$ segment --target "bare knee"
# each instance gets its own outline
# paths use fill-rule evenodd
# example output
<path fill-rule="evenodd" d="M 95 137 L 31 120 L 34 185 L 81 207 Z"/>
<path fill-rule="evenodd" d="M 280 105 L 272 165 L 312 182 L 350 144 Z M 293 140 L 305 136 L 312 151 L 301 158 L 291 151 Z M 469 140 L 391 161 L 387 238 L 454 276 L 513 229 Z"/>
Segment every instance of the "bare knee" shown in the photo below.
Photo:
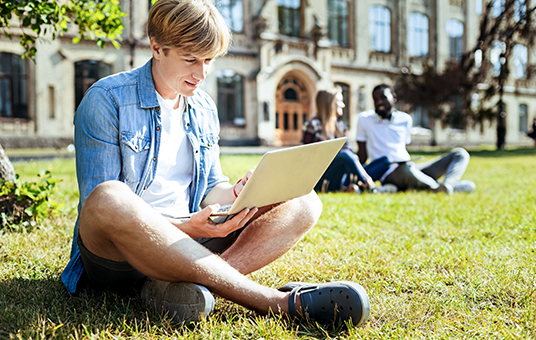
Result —
<path fill-rule="evenodd" d="M 300 219 L 303 223 L 304 227 L 310 228 L 316 224 L 322 213 L 323 205 L 320 199 L 316 193 L 313 190 L 310 194 L 300 197 L 295 200 L 296 207 L 295 209 Z"/>
<path fill-rule="evenodd" d="M 124 201 L 128 199 L 128 197 L 134 194 L 126 184 L 118 181 L 108 181 L 100 184 L 91 192 L 84 202 L 80 216 L 82 222 L 89 219 L 92 221 L 91 225 L 96 227 L 103 224 L 104 221 L 109 221 L 111 216 L 117 216 L 125 206 Z"/>

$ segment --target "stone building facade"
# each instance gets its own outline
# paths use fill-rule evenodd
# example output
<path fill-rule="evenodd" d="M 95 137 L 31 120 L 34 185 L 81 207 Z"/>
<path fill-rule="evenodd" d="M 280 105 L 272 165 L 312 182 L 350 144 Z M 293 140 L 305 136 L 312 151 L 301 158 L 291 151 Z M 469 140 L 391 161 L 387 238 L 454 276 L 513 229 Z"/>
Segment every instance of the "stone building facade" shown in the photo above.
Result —
<path fill-rule="evenodd" d="M 300 142 L 302 123 L 313 116 L 315 111 L 314 99 L 316 91 L 334 83 L 342 87 L 347 105 L 344 118 L 348 125 L 350 139 L 355 135 L 357 113 L 373 108 L 371 92 L 375 85 L 384 82 L 393 84 L 403 67 L 419 73 L 423 61 L 430 61 L 440 69 L 449 58 L 456 58 L 476 41 L 479 19 L 487 0 L 217 0 L 216 4 L 233 30 L 233 43 L 227 55 L 215 61 L 209 75 L 202 86 L 218 103 L 221 125 L 221 145 L 294 145 Z M 35 63 L 20 59 L 22 49 L 17 42 L 0 35 L 0 141 L 7 147 L 24 146 L 33 143 L 39 145 L 60 145 L 72 139 L 73 129 L 72 120 L 75 109 L 86 89 L 98 78 L 144 64 L 151 56 L 145 29 L 150 0 L 122 0 L 122 8 L 127 14 L 121 50 L 110 46 L 100 50 L 93 42 L 72 43 L 73 34 L 67 34 L 53 41 L 39 44 Z M 531 140 L 526 135 L 536 114 L 536 81 L 527 70 L 536 63 L 535 51 L 520 46 L 511 66 L 513 76 L 506 89 L 507 145 L 531 145 Z M 487 123 L 482 126 L 445 126 L 428 119 L 425 111 L 418 108 L 413 113 L 415 126 L 414 143 L 428 144 L 433 139 L 439 146 L 495 144 L 496 127 Z"/>

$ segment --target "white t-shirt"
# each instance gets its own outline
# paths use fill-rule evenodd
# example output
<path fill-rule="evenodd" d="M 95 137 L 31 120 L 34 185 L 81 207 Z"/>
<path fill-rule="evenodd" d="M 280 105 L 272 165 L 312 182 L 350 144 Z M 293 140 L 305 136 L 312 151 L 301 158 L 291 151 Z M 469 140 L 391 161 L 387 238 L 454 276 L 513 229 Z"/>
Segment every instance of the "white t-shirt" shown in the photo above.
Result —
<path fill-rule="evenodd" d="M 185 133 L 184 124 L 184 113 L 185 109 L 183 97 L 179 97 L 180 102 L 177 109 L 173 109 L 178 100 L 167 100 L 163 98 L 157 93 L 157 97 L 160 105 L 161 120 L 162 124 L 161 131 L 161 141 L 157 161 L 157 168 L 154 180 L 143 194 L 141 198 L 152 207 L 163 215 L 169 217 L 174 217 L 189 213 L 190 186 L 193 180 L 194 164 L 193 154 L 191 145 Z"/>
<path fill-rule="evenodd" d="M 356 141 L 361 142 L 366 142 L 368 158 L 372 161 L 386 155 L 391 162 L 402 162 L 409 161 L 411 157 L 406 149 L 406 145 L 411 142 L 411 137 L 412 117 L 408 114 L 404 112 L 398 111 L 393 112 L 390 120 L 382 119 L 374 110 L 371 110 L 360 113 L 358 117 L 356 137 Z M 381 179 L 382 180 L 398 166 L 394 164 Z"/>

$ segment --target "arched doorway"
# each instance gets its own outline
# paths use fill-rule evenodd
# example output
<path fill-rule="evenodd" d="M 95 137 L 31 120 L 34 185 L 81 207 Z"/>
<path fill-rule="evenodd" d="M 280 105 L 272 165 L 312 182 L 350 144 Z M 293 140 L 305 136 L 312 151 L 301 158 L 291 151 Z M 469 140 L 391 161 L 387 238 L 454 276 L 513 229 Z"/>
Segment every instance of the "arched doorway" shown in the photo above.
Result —
<path fill-rule="evenodd" d="M 298 145 L 301 140 L 303 123 L 311 118 L 311 106 L 310 97 L 302 80 L 296 76 L 291 74 L 286 74 L 277 86 L 276 97 L 276 114 L 274 144 L 278 146 Z"/>

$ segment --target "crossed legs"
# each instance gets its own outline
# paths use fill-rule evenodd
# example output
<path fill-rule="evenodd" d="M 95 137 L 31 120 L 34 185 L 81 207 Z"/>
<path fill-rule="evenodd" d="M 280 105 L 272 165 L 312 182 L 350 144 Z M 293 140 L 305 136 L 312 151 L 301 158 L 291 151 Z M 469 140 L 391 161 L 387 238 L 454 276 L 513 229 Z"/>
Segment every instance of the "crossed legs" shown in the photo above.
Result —
<path fill-rule="evenodd" d="M 89 196 L 85 202 L 79 219 L 79 233 L 84 245 L 91 253 L 102 258 L 117 262 L 126 261 L 140 272 L 155 279 L 174 282 L 179 281 L 194 282 L 206 287 L 215 294 L 261 313 L 276 312 L 288 312 L 288 292 L 283 292 L 260 285 L 248 279 L 245 275 L 270 263 L 282 255 L 301 239 L 319 218 L 322 208 L 320 200 L 314 193 L 286 202 L 266 211 L 249 223 L 231 247 L 219 256 L 212 253 L 173 225 L 168 220 L 152 209 L 123 183 L 113 181 L 100 184 Z"/>

